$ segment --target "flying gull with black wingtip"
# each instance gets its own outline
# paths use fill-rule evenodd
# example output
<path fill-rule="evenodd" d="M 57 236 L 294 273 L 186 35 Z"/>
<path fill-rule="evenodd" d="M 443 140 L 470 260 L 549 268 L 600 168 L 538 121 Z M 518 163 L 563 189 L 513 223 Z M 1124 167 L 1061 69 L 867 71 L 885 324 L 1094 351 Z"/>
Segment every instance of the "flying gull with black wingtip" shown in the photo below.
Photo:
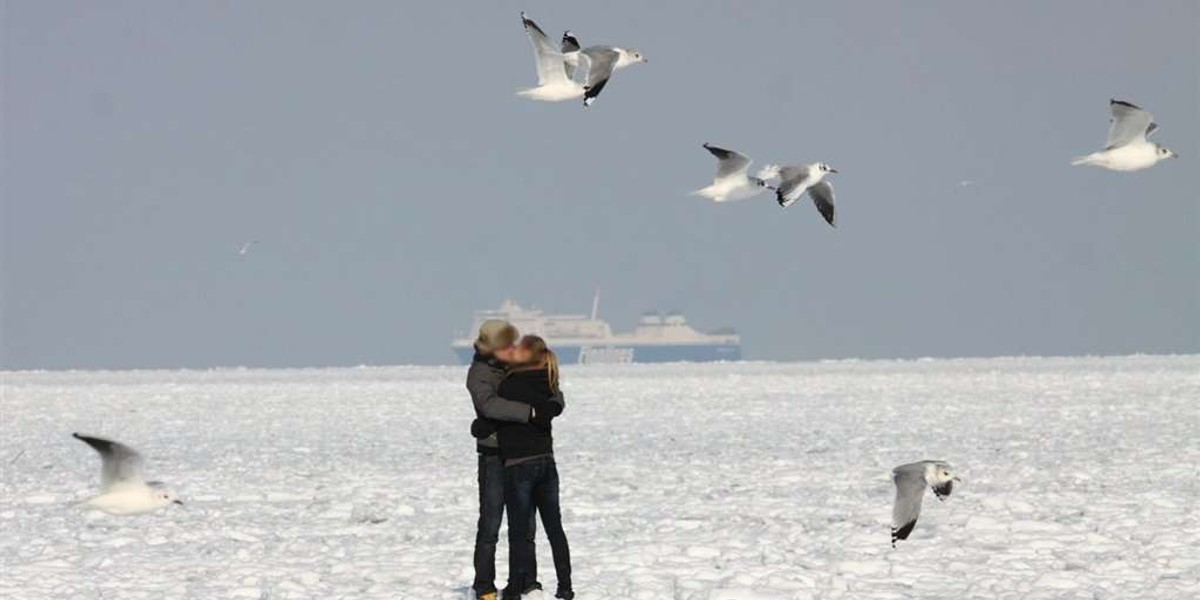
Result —
<path fill-rule="evenodd" d="M 951 494 L 954 482 L 962 480 L 955 475 L 951 466 L 944 461 L 926 460 L 898 466 L 893 471 L 893 479 L 896 489 L 891 528 L 891 543 L 894 548 L 897 540 L 906 540 L 913 529 L 920 513 L 925 488 L 930 487 L 940 502 Z"/>
<path fill-rule="evenodd" d="M 706 143 L 702 145 L 718 160 L 717 171 L 712 184 L 691 193 L 719 202 L 745 199 L 759 194 L 768 189 L 767 179 L 776 175 L 779 167 L 767 166 L 760 170 L 756 177 L 748 176 L 748 170 L 752 160 L 748 157 L 735 151 L 722 148 Z"/>
<path fill-rule="evenodd" d="M 569 30 L 565 32 L 561 44 L 556 47 L 537 24 L 522 11 L 521 16 L 524 27 L 533 45 L 538 77 L 538 86 L 520 91 L 519 95 L 540 101 L 560 101 L 582 97 L 586 106 L 590 106 L 605 87 L 615 71 L 633 64 L 648 62 L 646 58 L 636 50 L 613 46 L 593 46 L 581 49 L 578 40 Z M 575 75 L 581 71 L 586 73 L 582 84 L 575 79 Z"/>
<path fill-rule="evenodd" d="M 1095 166 L 1115 171 L 1135 171 L 1151 167 L 1163 160 L 1178 157 L 1175 152 L 1149 140 L 1148 137 L 1158 129 L 1152 114 L 1131 103 L 1122 100 L 1110 99 L 1111 124 L 1105 149 L 1073 160 L 1071 165 L 1082 165 Z"/>
<path fill-rule="evenodd" d="M 102 461 L 101 493 L 86 501 L 86 505 L 112 515 L 131 515 L 151 512 L 175 504 L 184 504 L 174 492 L 164 487 L 160 482 L 146 481 L 143 475 L 144 460 L 140 454 L 132 448 L 116 441 L 74 433 L 73 437 L 86 443 L 100 454 Z"/>
<path fill-rule="evenodd" d="M 823 179 L 830 173 L 838 173 L 837 170 L 824 163 L 785 166 L 778 169 L 779 185 L 775 188 L 777 201 L 781 207 L 788 207 L 800 198 L 805 192 L 809 194 L 819 212 L 830 225 L 836 227 L 835 206 L 835 199 L 832 185 Z"/>

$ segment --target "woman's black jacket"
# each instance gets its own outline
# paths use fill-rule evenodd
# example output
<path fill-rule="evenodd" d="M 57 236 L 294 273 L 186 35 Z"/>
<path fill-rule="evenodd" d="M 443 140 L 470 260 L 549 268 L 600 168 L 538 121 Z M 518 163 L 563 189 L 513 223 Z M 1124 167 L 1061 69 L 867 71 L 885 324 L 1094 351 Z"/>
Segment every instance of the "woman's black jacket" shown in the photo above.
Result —
<path fill-rule="evenodd" d="M 497 391 L 500 396 L 511 401 L 531 404 L 537 415 L 530 423 L 496 422 L 501 457 L 511 459 L 552 453 L 551 419 L 561 413 L 563 407 L 550 400 L 555 394 L 550 385 L 548 371 L 542 369 L 511 372 L 501 382 Z"/>

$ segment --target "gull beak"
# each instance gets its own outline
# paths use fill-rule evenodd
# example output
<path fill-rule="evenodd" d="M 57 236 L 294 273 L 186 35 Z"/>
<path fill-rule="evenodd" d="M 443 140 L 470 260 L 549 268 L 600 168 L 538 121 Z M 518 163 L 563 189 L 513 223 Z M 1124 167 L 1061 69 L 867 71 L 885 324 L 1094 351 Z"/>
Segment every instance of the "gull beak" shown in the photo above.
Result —
<path fill-rule="evenodd" d="M 834 168 L 830 168 L 830 172 L 833 173 L 839 173 L 839 171 L 838 170 Z"/>
<path fill-rule="evenodd" d="M 174 500 L 173 503 L 174 504 L 182 506 L 185 504 L 180 500 Z"/>

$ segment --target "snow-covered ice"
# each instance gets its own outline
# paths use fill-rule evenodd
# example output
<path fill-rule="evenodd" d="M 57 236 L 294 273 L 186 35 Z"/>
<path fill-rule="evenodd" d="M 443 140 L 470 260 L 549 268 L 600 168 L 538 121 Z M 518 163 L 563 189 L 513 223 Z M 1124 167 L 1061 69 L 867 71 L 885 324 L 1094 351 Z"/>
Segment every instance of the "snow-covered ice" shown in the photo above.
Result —
<path fill-rule="evenodd" d="M 1200 598 L 1200 357 L 1140 357 L 572 367 L 563 373 L 569 408 L 555 426 L 566 530 L 570 538 L 580 600 L 636 599 L 673 600 L 847 598 L 1155 599 Z M 4 373 L 0 444 L 0 598 L 363 598 L 466 599 L 477 501 L 470 404 L 463 386 L 464 368 L 393 368 L 272 371 Z M 114 436 L 140 449 L 159 476 L 173 484 L 188 504 L 137 518 L 100 515 L 77 506 L 96 486 L 95 453 L 69 436 L 74 430 Z M 900 549 L 889 547 L 892 466 L 926 458 L 951 460 L 966 480 L 945 503 L 927 502 L 920 524 Z M 539 544 L 541 581 L 554 583 L 547 543 Z"/>

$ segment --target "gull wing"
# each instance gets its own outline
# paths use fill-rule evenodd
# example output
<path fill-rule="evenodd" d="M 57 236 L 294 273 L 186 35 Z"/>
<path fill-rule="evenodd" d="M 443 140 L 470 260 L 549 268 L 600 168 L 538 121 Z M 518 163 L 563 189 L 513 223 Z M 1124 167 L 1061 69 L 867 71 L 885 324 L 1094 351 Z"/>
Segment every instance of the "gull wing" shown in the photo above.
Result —
<path fill-rule="evenodd" d="M 564 82 L 568 79 L 566 73 L 562 54 L 537 24 L 522 12 L 521 16 L 524 27 L 531 41 L 534 50 L 539 86 Z"/>
<path fill-rule="evenodd" d="M 776 190 L 777 202 L 784 207 L 791 206 L 804 192 L 808 186 L 809 169 L 802 165 L 784 166 L 779 170 L 780 184 Z"/>
<path fill-rule="evenodd" d="M 752 161 L 751 159 L 735 151 L 728 150 L 705 143 L 703 147 L 718 159 L 718 166 L 715 178 L 717 180 L 723 179 L 731 176 L 744 175 Z"/>
<path fill-rule="evenodd" d="M 823 180 L 815 184 L 808 188 L 808 192 L 819 212 L 830 225 L 836 227 L 834 196 L 834 192 L 832 186 L 829 182 Z"/>
<path fill-rule="evenodd" d="M 561 52 L 565 59 L 564 63 L 565 73 L 568 78 L 573 79 L 579 63 L 578 53 L 581 48 L 578 40 L 570 30 L 564 32 L 561 42 Z"/>
<path fill-rule="evenodd" d="M 1153 115 L 1137 106 L 1127 102 L 1115 99 L 1110 101 L 1111 124 L 1107 139 L 1106 150 L 1126 145 L 1138 141 L 1144 141 L 1158 126 L 1153 121 Z"/>
<path fill-rule="evenodd" d="M 563 54 L 580 50 L 581 47 L 577 38 L 570 29 L 564 32 L 561 42 L 561 50 Z"/>
<path fill-rule="evenodd" d="M 579 51 L 588 61 L 588 68 L 586 80 L 584 87 L 585 91 L 584 99 L 585 105 L 589 105 L 600 93 L 606 85 L 619 59 L 620 55 L 616 50 L 608 47 L 595 46 Z"/>
<path fill-rule="evenodd" d="M 912 531 L 919 516 L 926 483 L 924 476 L 924 463 L 915 463 L 898 467 L 893 472 L 893 478 L 896 488 L 896 494 L 893 509 L 891 530 L 893 548 L 896 541 L 906 539 Z"/>
<path fill-rule="evenodd" d="M 143 459 L 137 451 L 121 443 L 105 439 L 73 433 L 73 437 L 86 443 L 98 452 L 102 459 L 102 476 L 101 485 L 103 491 L 127 483 L 143 483 Z"/>

